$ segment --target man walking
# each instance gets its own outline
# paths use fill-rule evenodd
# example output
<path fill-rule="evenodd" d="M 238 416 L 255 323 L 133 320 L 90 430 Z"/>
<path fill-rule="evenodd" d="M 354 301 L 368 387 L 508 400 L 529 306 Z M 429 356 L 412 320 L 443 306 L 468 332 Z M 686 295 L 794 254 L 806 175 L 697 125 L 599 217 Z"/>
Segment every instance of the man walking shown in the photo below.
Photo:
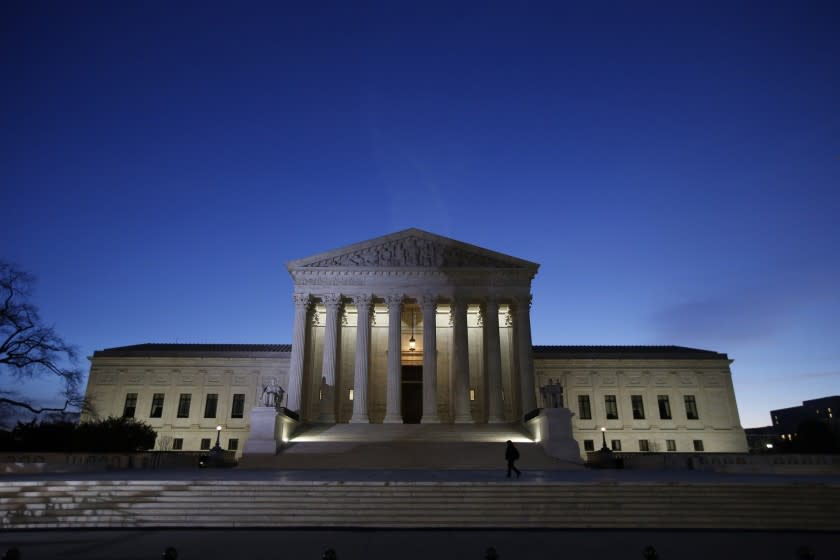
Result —
<path fill-rule="evenodd" d="M 519 459 L 520 455 L 517 449 L 513 444 L 511 440 L 508 440 L 505 455 L 505 460 L 506 458 L 508 468 L 507 473 L 507 478 L 511 478 L 511 471 L 515 471 L 517 478 L 519 478 L 521 474 L 520 470 L 516 468 L 515 461 Z"/>

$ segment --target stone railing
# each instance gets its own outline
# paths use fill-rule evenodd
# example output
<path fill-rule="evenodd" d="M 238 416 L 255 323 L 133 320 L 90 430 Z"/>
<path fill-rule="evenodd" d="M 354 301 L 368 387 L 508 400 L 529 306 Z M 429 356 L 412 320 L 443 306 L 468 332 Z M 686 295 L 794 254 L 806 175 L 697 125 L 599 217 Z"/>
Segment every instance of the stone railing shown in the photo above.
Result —
<path fill-rule="evenodd" d="M 613 467 L 629 469 L 671 470 L 692 470 L 740 473 L 797 474 L 840 474 L 840 455 L 822 454 L 774 454 L 665 452 L 610 452 Z M 587 452 L 587 464 L 598 465 L 603 462 L 601 452 Z"/>
<path fill-rule="evenodd" d="M 129 469 L 163 469 L 196 468 L 205 465 L 209 451 L 194 452 L 190 451 L 167 452 L 163 451 L 152 451 L 150 452 L 122 453 L 94 453 L 12 452 L 0 453 L 0 474 L 51 472 L 78 472 Z M 235 464 L 235 451 L 222 451 L 220 464 L 212 466 L 231 466 Z"/>

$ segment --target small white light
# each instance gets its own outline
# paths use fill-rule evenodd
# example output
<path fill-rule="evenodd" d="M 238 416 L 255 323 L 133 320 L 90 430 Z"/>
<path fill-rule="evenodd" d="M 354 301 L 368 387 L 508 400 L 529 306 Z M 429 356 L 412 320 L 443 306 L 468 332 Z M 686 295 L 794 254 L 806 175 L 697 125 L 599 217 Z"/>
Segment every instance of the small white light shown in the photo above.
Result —
<path fill-rule="evenodd" d="M 349 400 L 352 401 L 354 400 L 354 389 L 349 389 Z"/>
<path fill-rule="evenodd" d="M 470 389 L 470 401 L 475 401 L 475 389 Z"/>
<path fill-rule="evenodd" d="M 606 427 L 602 427 L 601 430 L 603 432 L 607 431 L 606 430 Z"/>
<path fill-rule="evenodd" d="M 222 430 L 222 426 L 221 425 L 217 425 L 216 429 L 217 431 L 221 431 Z"/>
<path fill-rule="evenodd" d="M 773 449 L 773 447 L 774 447 L 772 443 L 767 443 L 766 446 L 767 449 Z"/>

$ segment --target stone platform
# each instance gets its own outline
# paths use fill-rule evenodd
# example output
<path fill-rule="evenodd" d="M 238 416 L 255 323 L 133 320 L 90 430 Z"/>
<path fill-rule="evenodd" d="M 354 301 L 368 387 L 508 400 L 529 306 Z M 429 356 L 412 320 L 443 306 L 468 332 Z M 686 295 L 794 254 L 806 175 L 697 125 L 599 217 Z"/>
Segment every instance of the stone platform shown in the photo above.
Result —
<path fill-rule="evenodd" d="M 519 468 L 548 470 L 583 469 L 582 465 L 576 462 L 559 460 L 547 455 L 518 424 L 487 424 L 465 425 L 441 424 L 346 424 L 324 425 L 313 424 L 302 427 L 276 454 L 245 454 L 239 462 L 242 468 L 289 469 L 462 469 L 470 470 L 501 469 L 505 467 L 504 453 L 506 441 L 513 440 L 520 453 Z"/>

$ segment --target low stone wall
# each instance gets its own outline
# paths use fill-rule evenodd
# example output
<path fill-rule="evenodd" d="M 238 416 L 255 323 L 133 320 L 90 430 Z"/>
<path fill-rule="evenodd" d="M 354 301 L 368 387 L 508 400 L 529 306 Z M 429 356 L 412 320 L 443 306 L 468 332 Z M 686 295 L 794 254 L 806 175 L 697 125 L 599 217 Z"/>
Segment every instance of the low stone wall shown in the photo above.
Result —
<path fill-rule="evenodd" d="M 0 474 L 52 472 L 81 472 L 128 469 L 157 469 L 198 468 L 201 464 L 202 459 L 208 456 L 210 452 L 167 452 L 154 451 L 150 452 L 124 453 L 52 453 L 24 452 L 0 453 Z M 235 453 L 231 451 L 223 451 L 222 460 L 225 465 L 233 465 L 235 461 Z"/>
<path fill-rule="evenodd" d="M 613 452 L 612 456 L 614 463 L 618 468 L 647 470 L 695 470 L 717 472 L 771 474 L 840 474 L 840 455 L 818 454 L 760 454 L 738 453 L 649 453 Z M 588 463 L 594 466 L 603 460 L 598 452 L 589 452 Z"/>

